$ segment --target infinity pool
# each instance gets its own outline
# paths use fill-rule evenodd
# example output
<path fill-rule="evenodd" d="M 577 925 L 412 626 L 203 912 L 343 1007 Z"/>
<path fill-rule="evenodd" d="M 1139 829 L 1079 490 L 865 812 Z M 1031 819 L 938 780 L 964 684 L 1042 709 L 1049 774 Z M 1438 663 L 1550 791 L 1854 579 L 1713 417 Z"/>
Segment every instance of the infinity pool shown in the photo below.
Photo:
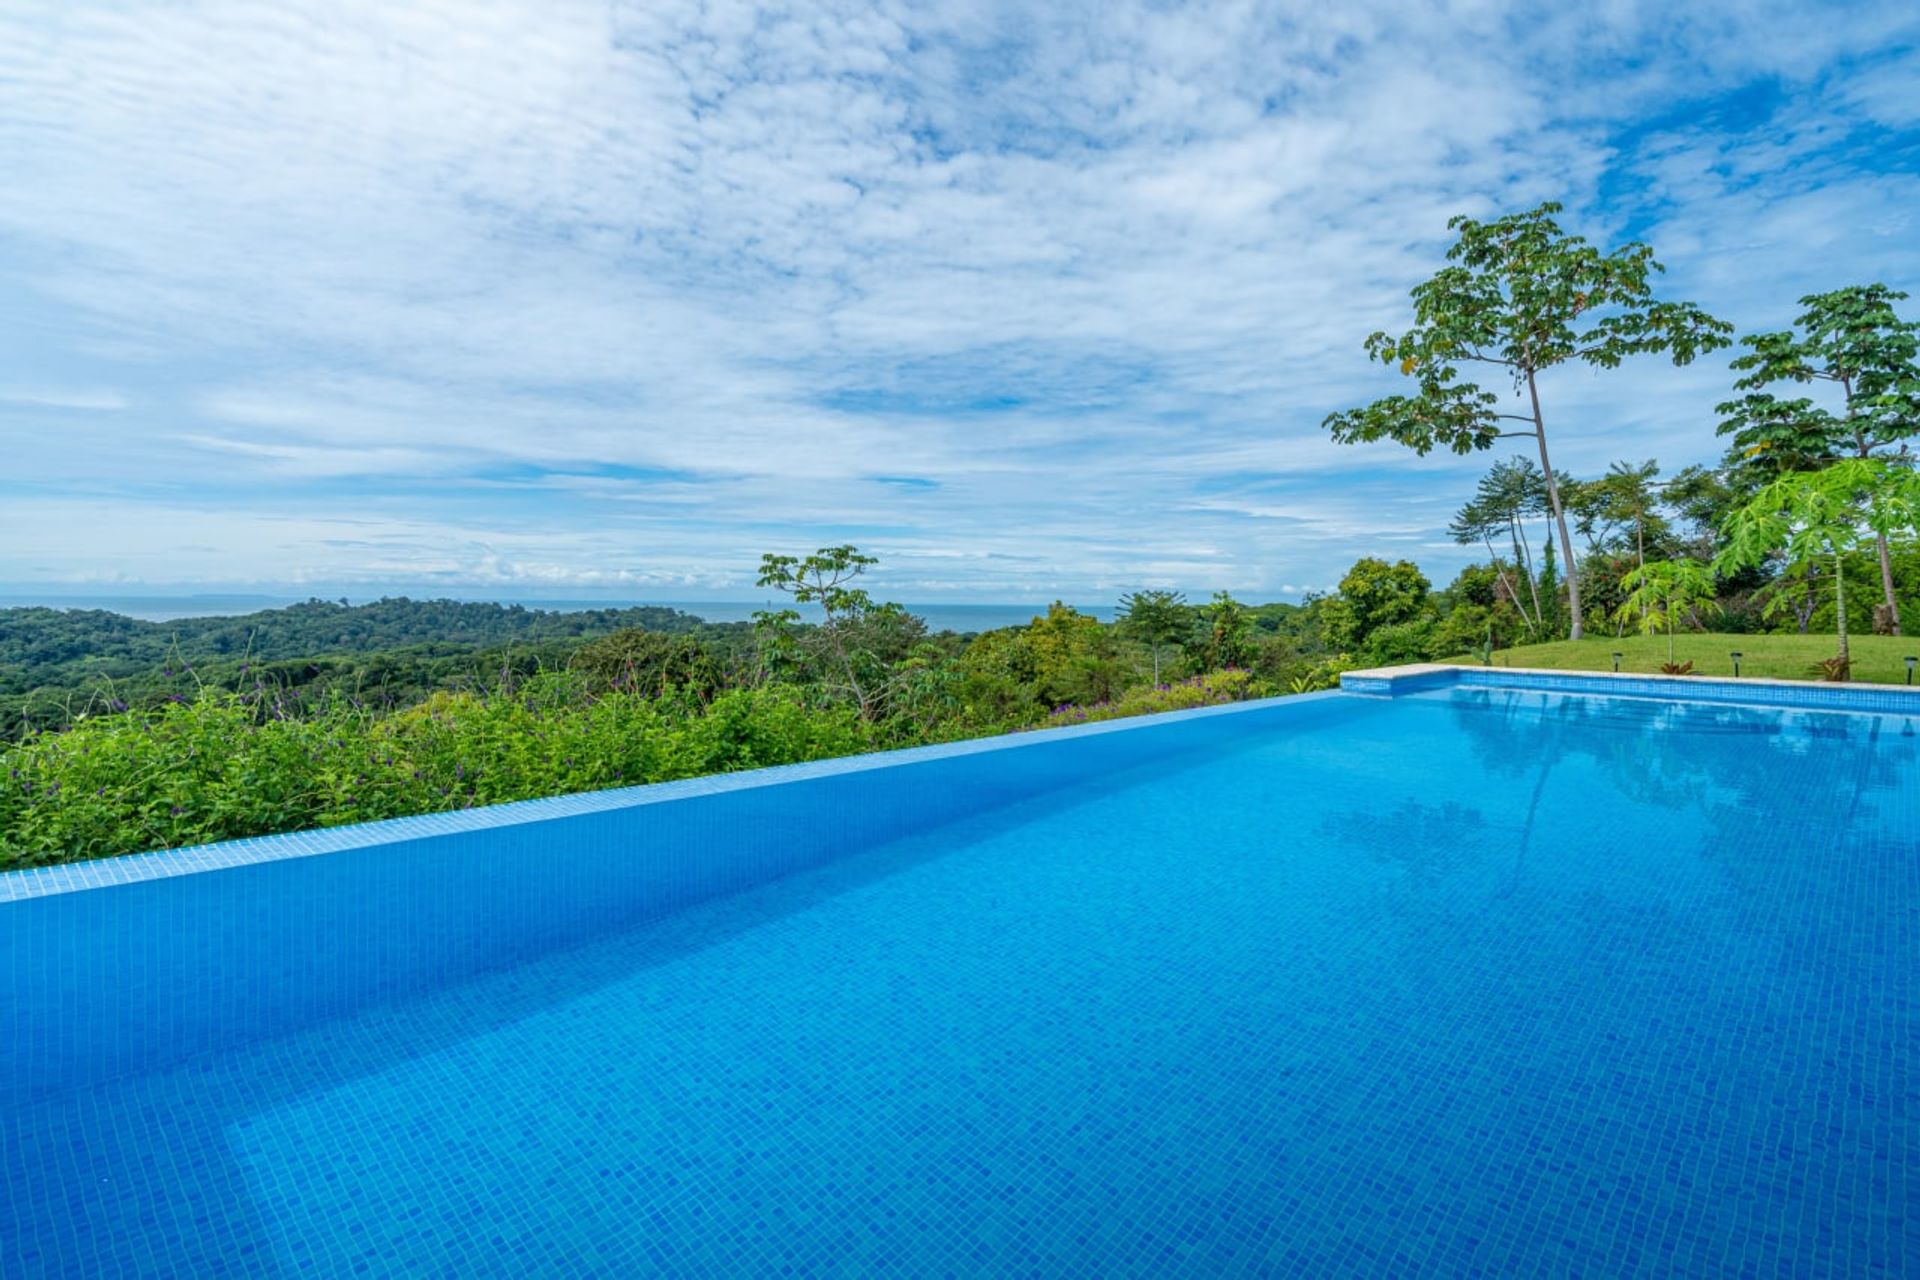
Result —
<path fill-rule="evenodd" d="M 819 859 L 812 865 L 434 985 L 73 1086 L 45 1079 L 1 1114 L 0 1274 L 33 1275 L 1255 1275 L 1454 1274 L 1861 1276 L 1920 1270 L 1920 719 L 1599 697 L 1484 687 L 1245 709 L 1210 739 Z M 0 1045 L 15 1079 L 59 1057 Z"/>

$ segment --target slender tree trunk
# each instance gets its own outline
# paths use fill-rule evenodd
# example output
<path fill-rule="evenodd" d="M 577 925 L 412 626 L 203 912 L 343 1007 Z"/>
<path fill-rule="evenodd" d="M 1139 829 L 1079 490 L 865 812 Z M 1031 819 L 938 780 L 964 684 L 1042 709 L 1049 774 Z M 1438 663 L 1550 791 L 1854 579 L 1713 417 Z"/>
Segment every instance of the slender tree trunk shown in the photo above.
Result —
<path fill-rule="evenodd" d="M 1836 606 L 1839 658 L 1850 665 L 1850 654 L 1844 583 L 1843 561 L 1841 555 L 1836 553 L 1834 557 L 1836 580 Z"/>
<path fill-rule="evenodd" d="M 1638 567 L 1644 579 L 1645 558 L 1644 547 L 1644 527 L 1642 518 L 1636 513 L 1635 522 L 1637 558 Z M 1616 637 L 1624 636 L 1624 621 L 1617 623 L 1616 632 Z M 1672 657 L 1670 643 L 1670 662 Z"/>
<path fill-rule="evenodd" d="M 1887 537 L 1876 530 L 1876 546 L 1885 606 L 1888 612 L 1891 634 L 1896 636 L 1903 635 Z M 1860 458 L 1870 458 L 1871 451 L 1863 435 L 1856 433 Z"/>
<path fill-rule="evenodd" d="M 1902 635 L 1897 598 L 1892 571 L 1888 544 L 1884 534 L 1876 533 L 1876 545 L 1885 605 L 1888 611 L 1892 635 Z M 1840 380 L 1845 398 L 1847 419 L 1851 423 L 1856 423 L 1851 377 L 1843 374 Z M 1858 458 L 1869 459 L 1873 450 L 1864 432 L 1857 425 L 1853 427 Z"/>
<path fill-rule="evenodd" d="M 842 639 L 838 621 L 829 610 L 826 614 L 826 629 L 847 678 L 849 690 L 855 698 L 861 719 L 869 721 L 874 720 L 872 700 L 869 694 L 861 685 L 853 661 L 853 655 Z"/>
<path fill-rule="evenodd" d="M 1886 607 L 1890 616 L 1891 634 L 1896 636 L 1903 635 L 1901 625 L 1887 539 L 1883 533 L 1876 532 L 1876 547 Z"/>
<path fill-rule="evenodd" d="M 1584 637 L 1584 621 L 1578 581 L 1578 567 L 1555 476 L 1551 465 L 1534 372 L 1528 368 L 1526 378 L 1536 430 L 1535 434 L 1542 467 L 1545 474 L 1547 491 L 1566 567 L 1565 571 L 1571 617 L 1570 639 L 1577 641 Z"/>
<path fill-rule="evenodd" d="M 1534 604 L 1535 616 L 1534 627 L 1544 626 L 1544 611 L 1538 594 L 1538 580 L 1531 558 L 1530 546 L 1526 544 L 1523 523 L 1510 519 L 1510 529 L 1513 535 L 1517 563 L 1516 568 L 1524 572 Z"/>
<path fill-rule="evenodd" d="M 1496 572 L 1497 578 L 1506 589 L 1510 597 L 1530 629 L 1535 625 L 1527 613 L 1525 603 L 1520 597 L 1517 590 L 1491 545 L 1490 538 L 1483 535 L 1483 543 L 1489 554 L 1489 559 Z M 1517 553 L 1517 541 L 1515 547 Z"/>

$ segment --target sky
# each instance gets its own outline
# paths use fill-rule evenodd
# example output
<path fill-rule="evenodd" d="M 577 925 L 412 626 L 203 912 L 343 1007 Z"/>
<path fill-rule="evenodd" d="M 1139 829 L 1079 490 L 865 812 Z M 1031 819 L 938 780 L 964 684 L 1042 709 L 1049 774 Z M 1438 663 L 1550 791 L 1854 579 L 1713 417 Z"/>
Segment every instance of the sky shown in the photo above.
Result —
<path fill-rule="evenodd" d="M 1790 323 L 1801 294 L 1873 279 L 1920 294 L 1920 10 L 1909 1 L 1850 3 L 1331 4 L 645 3 L 471 0 L 46 5 L 13 0 L 0 10 L 0 579 L 7 589 L 355 591 L 683 600 L 751 597 L 759 555 L 850 542 L 879 557 L 875 590 L 894 600 L 1101 601 L 1143 586 L 1279 600 L 1330 587 L 1359 555 L 1414 558 L 1440 583 L 1471 556 L 1444 529 L 1494 455 L 1418 457 L 1393 445 L 1334 446 L 1325 415 L 1403 388 L 1362 351 L 1367 333 L 1409 322 L 1408 290 L 1442 264 L 1447 220 L 1564 202 L 1563 224 L 1608 247 L 1640 237 L 1669 268 L 1659 287 L 1753 332 Z M 1556 370 L 1542 387 L 1555 465 L 1576 475 L 1651 456 L 1670 469 L 1718 456 L 1713 410 L 1731 378 L 1722 353 L 1683 369 L 1646 357 L 1616 371 Z"/>

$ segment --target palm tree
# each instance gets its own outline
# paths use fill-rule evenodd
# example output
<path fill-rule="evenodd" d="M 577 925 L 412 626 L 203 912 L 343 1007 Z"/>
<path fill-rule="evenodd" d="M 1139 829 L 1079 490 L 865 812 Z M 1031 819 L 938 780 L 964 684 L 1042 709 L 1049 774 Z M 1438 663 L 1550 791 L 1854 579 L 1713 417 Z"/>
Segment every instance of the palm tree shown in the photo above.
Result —
<path fill-rule="evenodd" d="M 1461 545 L 1484 544 L 1497 574 L 1529 629 L 1538 632 L 1544 625 L 1545 617 L 1525 529 L 1526 519 L 1548 515 L 1550 508 L 1544 474 L 1529 460 L 1518 456 L 1496 463 L 1478 483 L 1474 497 L 1464 505 L 1449 526 L 1450 535 Z M 1515 569 L 1525 576 L 1534 607 L 1531 617 L 1517 587 L 1507 577 L 1501 561 L 1492 544 L 1493 537 L 1504 532 L 1511 544 Z"/>
<path fill-rule="evenodd" d="M 1636 568 L 1647 565 L 1646 547 L 1650 532 L 1657 537 L 1666 532 L 1666 522 L 1659 513 L 1662 486 L 1656 482 L 1661 470 L 1657 461 L 1649 460 L 1636 465 L 1615 461 L 1600 479 L 1580 485 L 1575 502 L 1579 531 L 1593 544 L 1610 539 L 1614 531 L 1631 532 Z"/>

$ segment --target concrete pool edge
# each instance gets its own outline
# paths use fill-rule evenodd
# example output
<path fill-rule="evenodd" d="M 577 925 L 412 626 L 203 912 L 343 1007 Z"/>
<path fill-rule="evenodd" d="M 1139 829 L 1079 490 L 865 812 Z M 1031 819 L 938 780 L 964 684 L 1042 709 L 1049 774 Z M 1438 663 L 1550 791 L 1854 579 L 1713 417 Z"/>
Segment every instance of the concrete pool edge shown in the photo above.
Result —
<path fill-rule="evenodd" d="M 1730 704 L 1785 710 L 1830 711 L 1878 714 L 1920 715 L 1920 687 L 1853 683 L 1831 684 L 1762 677 L 1738 678 L 1599 672 L 1421 663 L 1343 672 L 1340 690 L 1348 695 L 1373 698 L 1391 698 L 1417 692 L 1449 688 L 1498 688 L 1543 692 Z"/>

